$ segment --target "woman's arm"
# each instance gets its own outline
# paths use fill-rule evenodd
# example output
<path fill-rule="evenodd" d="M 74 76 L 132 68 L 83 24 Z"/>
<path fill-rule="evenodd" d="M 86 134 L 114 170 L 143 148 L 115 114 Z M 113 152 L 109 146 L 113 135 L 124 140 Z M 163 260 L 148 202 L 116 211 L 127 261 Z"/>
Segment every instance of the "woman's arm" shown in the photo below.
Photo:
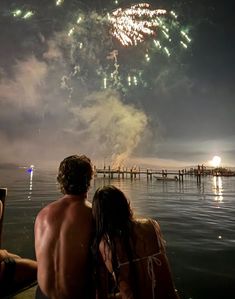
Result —
<path fill-rule="evenodd" d="M 99 250 L 103 259 L 104 262 L 107 268 L 110 273 L 113 273 L 112 258 L 112 254 L 111 250 L 109 246 L 105 240 L 106 239 L 102 239 L 99 245 Z"/>
<path fill-rule="evenodd" d="M 165 242 L 163 239 L 159 224 L 154 220 L 150 220 L 153 225 L 156 233 L 159 240 L 160 249 L 161 253 L 158 257 L 162 265 L 158 267 L 158 288 L 159 296 L 160 298 L 164 298 L 179 299 L 180 298 L 175 287 L 174 283 L 170 266 L 167 255 L 166 256 Z"/>
<path fill-rule="evenodd" d="M 103 260 L 102 256 L 100 254 L 99 258 L 96 273 L 96 286 L 97 284 L 96 293 L 96 299 L 108 299 L 108 277 L 109 273 Z"/>
<path fill-rule="evenodd" d="M 116 279 L 112 264 L 112 253 L 109 246 L 105 240 L 106 239 L 102 239 L 99 245 L 100 257 L 98 277 L 98 299 L 120 299 L 122 298 L 120 294 L 121 293 L 112 293 L 113 286 L 114 288 L 116 284 Z"/>

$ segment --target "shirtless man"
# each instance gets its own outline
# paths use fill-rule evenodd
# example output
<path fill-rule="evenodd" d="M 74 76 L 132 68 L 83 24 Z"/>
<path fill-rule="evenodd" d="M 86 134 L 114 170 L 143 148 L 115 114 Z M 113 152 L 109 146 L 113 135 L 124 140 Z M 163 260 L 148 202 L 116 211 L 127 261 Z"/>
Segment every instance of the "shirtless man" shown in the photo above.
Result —
<path fill-rule="evenodd" d="M 36 219 L 35 226 L 35 245 L 36 257 L 38 264 L 38 283 L 37 298 L 64 299 L 78 298 L 85 299 L 90 299 L 95 298 L 92 280 L 92 260 L 90 256 L 90 248 L 93 231 L 92 226 L 92 213 L 91 206 L 86 200 L 88 190 L 93 173 L 90 159 L 85 156 L 79 156 L 75 155 L 66 158 L 61 162 L 57 179 L 64 196 L 41 210 Z"/>

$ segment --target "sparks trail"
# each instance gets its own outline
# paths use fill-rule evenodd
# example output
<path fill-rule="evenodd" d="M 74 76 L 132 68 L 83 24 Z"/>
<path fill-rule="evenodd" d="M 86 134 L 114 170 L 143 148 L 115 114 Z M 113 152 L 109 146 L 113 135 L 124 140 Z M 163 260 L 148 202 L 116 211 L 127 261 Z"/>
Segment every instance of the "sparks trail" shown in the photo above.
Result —
<path fill-rule="evenodd" d="M 66 75 L 67 81 L 72 81 L 85 82 L 92 81 L 92 86 L 96 89 L 105 89 L 110 88 L 120 90 L 127 92 L 131 88 L 138 86 L 144 87 L 151 85 L 151 79 L 147 76 L 151 67 L 151 61 L 154 56 L 159 57 L 160 61 L 162 55 L 169 59 L 169 63 L 183 51 L 187 49 L 191 43 L 191 39 L 188 34 L 188 29 L 182 27 L 175 12 L 162 9 L 154 9 L 149 3 L 139 3 L 126 8 L 119 7 L 108 13 L 100 13 L 94 10 L 87 11 L 78 3 L 76 12 L 67 11 L 65 15 L 73 15 L 64 28 L 63 33 L 66 37 L 57 46 L 64 49 L 70 54 L 65 56 L 69 59 L 68 64 L 72 66 L 71 72 Z M 14 18 L 30 22 L 30 18 L 36 18 L 38 12 L 32 10 L 16 9 L 11 13 Z M 61 0 L 56 0 L 54 10 L 63 9 L 65 1 Z M 158 67 L 155 72 L 159 71 L 159 65 Z M 128 60 L 126 56 L 130 56 Z M 69 91 L 71 95 L 71 87 Z"/>
<path fill-rule="evenodd" d="M 151 10 L 149 4 L 145 3 L 134 5 L 124 10 L 120 8 L 116 9 L 110 16 L 108 13 L 108 18 L 112 25 L 111 33 L 125 46 L 129 46 L 136 45 L 140 42 L 144 41 L 146 35 L 154 35 L 155 29 L 159 24 L 156 18 L 160 15 L 166 14 L 166 10 L 159 9 L 155 10 Z"/>

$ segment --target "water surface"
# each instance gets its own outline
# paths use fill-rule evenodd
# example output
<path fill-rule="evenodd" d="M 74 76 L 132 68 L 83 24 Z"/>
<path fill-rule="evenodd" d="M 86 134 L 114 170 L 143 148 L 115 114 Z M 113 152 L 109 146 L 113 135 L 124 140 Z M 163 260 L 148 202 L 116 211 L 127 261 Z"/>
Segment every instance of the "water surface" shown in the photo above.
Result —
<path fill-rule="evenodd" d="M 167 246 L 167 251 L 172 269 L 175 282 L 182 298 L 204 299 L 217 298 L 231 299 L 235 298 L 235 177 L 205 177 L 199 185 L 195 178 L 188 176 L 183 183 L 171 181 L 165 182 L 154 180 L 148 180 L 144 177 L 140 179 L 111 179 L 100 177 L 92 181 L 89 197 L 92 198 L 96 188 L 105 184 L 112 184 L 122 189 L 129 199 L 136 215 L 155 218 L 159 221 Z M 5 213 L 3 239 L 3 247 L 9 250 L 26 257 L 34 258 L 34 244 L 33 229 L 35 218 L 39 210 L 52 201 L 57 199 L 60 195 L 56 181 L 56 173 L 38 169 L 30 173 L 24 167 L 14 169 L 0 169 L 0 187 L 8 187 L 8 194 Z"/>

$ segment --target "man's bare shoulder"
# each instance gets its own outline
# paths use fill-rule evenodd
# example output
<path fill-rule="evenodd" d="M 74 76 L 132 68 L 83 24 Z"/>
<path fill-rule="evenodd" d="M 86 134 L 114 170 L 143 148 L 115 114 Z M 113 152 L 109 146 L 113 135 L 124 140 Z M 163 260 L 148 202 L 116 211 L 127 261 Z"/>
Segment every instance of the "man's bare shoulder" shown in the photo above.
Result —
<path fill-rule="evenodd" d="M 60 198 L 55 201 L 52 202 L 46 206 L 41 209 L 37 215 L 35 224 L 42 223 L 50 219 L 50 218 L 54 218 L 59 212 L 60 214 L 63 209 L 64 202 L 63 204 L 62 199 L 63 198 Z"/>
<path fill-rule="evenodd" d="M 36 227 L 44 224 L 52 226 L 60 221 L 61 217 L 62 218 L 66 219 L 68 223 L 76 222 L 83 218 L 92 218 L 92 211 L 90 202 L 74 196 L 65 195 L 65 196 L 60 198 L 44 207 L 38 214 L 35 223 Z"/>
<path fill-rule="evenodd" d="M 53 211 L 55 206 L 57 205 L 57 201 L 54 201 L 50 203 L 41 209 L 38 214 L 37 217 L 41 218 L 45 216 L 51 211 Z"/>

